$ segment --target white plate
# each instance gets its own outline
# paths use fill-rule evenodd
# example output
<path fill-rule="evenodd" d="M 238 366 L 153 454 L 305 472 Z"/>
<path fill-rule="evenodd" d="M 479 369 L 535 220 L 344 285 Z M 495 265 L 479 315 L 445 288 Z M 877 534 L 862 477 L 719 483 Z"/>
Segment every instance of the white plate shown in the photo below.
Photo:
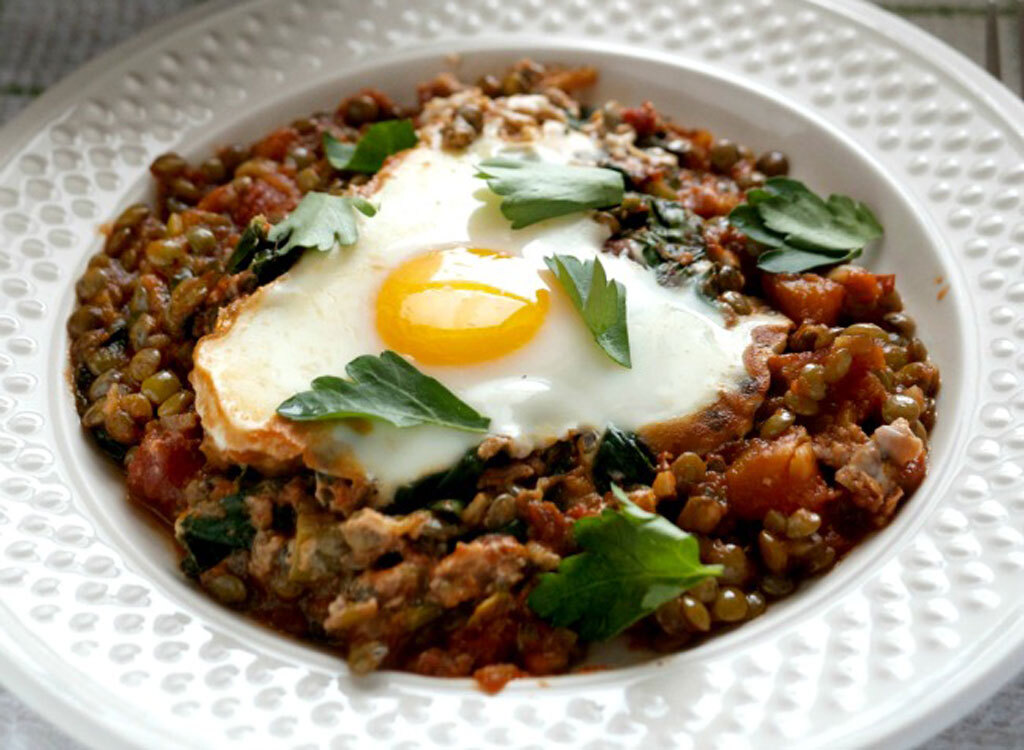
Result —
<path fill-rule="evenodd" d="M 866 4 L 823 0 L 680 1 L 506 0 L 400 3 L 393 0 L 255 0 L 236 7 L 214 2 L 136 40 L 57 86 L 0 133 L 0 676 L 8 687 L 74 736 L 100 747 L 323 747 L 530 746 L 643 747 L 912 745 L 949 724 L 1020 669 L 1024 655 L 1024 418 L 1024 286 L 1023 275 L 1024 107 L 978 68 L 913 27 Z M 444 67 L 444 55 L 459 50 L 465 72 L 496 68 L 525 53 L 546 60 L 595 63 L 605 75 L 594 98 L 653 99 L 666 113 L 759 148 L 778 147 L 790 153 L 796 174 L 814 185 L 864 198 L 879 210 L 888 236 L 869 264 L 893 272 L 945 378 L 928 479 L 894 522 L 826 576 L 755 621 L 689 652 L 613 671 L 513 683 L 497 697 L 484 697 L 468 683 L 386 673 L 354 680 L 335 656 L 276 636 L 213 604 L 184 581 L 161 534 L 124 504 L 122 480 L 98 458 L 79 432 L 65 378 L 66 322 L 74 280 L 100 244 L 97 226 L 149 191 L 146 165 L 160 152 L 176 149 L 196 158 L 217 143 L 253 136 L 316 107 L 330 107 L 358 85 L 376 84 L 408 100 L 414 83 Z"/>

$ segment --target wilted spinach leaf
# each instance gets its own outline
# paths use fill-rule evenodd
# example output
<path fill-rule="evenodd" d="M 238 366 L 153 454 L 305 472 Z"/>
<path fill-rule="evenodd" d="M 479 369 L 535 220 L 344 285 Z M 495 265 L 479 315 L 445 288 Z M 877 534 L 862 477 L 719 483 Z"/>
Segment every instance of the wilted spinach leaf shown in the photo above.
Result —
<path fill-rule="evenodd" d="M 602 492 L 607 491 L 611 484 L 615 484 L 626 487 L 636 484 L 649 484 L 654 478 L 654 461 L 648 449 L 637 435 L 609 425 L 603 436 L 596 455 L 593 471 L 595 483 Z"/>
<path fill-rule="evenodd" d="M 472 448 L 464 454 L 460 460 L 447 470 L 429 475 L 413 483 L 401 487 L 396 491 L 393 504 L 388 510 L 395 513 L 407 513 L 439 500 L 451 500 L 470 501 L 476 492 L 478 481 L 485 468 L 485 463 L 477 454 L 477 448 Z"/>
<path fill-rule="evenodd" d="M 247 549 L 251 546 L 256 532 L 251 522 L 244 495 L 237 493 L 220 499 L 215 515 L 194 511 L 178 523 L 178 539 L 190 555 L 182 565 L 186 568 L 201 572 L 213 567 L 236 549 Z"/>
<path fill-rule="evenodd" d="M 128 446 L 115 440 L 101 427 L 91 431 L 100 449 L 114 460 L 119 462 L 123 461 L 127 453 Z"/>

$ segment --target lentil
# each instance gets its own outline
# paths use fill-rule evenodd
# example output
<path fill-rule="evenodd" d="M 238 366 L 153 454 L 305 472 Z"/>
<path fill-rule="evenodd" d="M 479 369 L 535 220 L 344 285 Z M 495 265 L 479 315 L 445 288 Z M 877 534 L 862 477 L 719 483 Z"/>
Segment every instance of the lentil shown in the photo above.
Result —
<path fill-rule="evenodd" d="M 161 156 L 156 159 L 151 166 L 150 170 L 155 177 L 160 180 L 170 180 L 180 175 L 188 168 L 188 164 L 183 158 L 176 154 L 172 153 L 168 153 Z"/>
<path fill-rule="evenodd" d="M 710 152 L 710 159 L 712 167 L 719 172 L 724 173 L 728 173 L 741 158 L 740 150 L 736 144 L 726 139 L 722 139 L 715 143 Z"/>
<path fill-rule="evenodd" d="M 897 393 L 893 393 L 888 396 L 882 406 L 882 416 L 885 421 L 889 423 L 893 422 L 897 419 L 904 418 L 910 421 L 916 420 L 921 412 L 921 407 L 919 403 L 912 398 L 906 395 Z"/>
<path fill-rule="evenodd" d="M 690 485 L 699 482 L 704 478 L 706 469 L 705 463 L 698 454 L 691 452 L 686 452 L 679 455 L 671 464 L 671 470 L 675 477 L 678 484 L 685 485 Z"/>
<path fill-rule="evenodd" d="M 810 397 L 801 395 L 791 390 L 786 392 L 783 398 L 785 404 L 788 409 L 796 414 L 803 416 L 812 416 L 818 413 L 819 407 L 818 403 Z"/>
<path fill-rule="evenodd" d="M 788 174 L 789 170 L 789 162 L 787 156 L 781 152 L 777 151 L 768 151 L 761 155 L 756 162 L 756 168 L 767 177 L 783 176 Z"/>
<path fill-rule="evenodd" d="M 160 351 L 155 348 L 145 348 L 138 351 L 132 358 L 127 367 L 127 372 L 130 378 L 136 382 L 141 383 L 155 373 L 159 367 L 162 357 Z"/>
<path fill-rule="evenodd" d="M 769 570 L 775 573 L 784 573 L 788 564 L 788 551 L 786 543 L 765 529 L 760 532 L 758 543 L 762 561 Z"/>
<path fill-rule="evenodd" d="M 141 384 L 141 391 L 152 402 L 157 405 L 161 404 L 181 389 L 181 385 L 177 376 L 171 370 L 163 370 L 145 379 Z"/>
<path fill-rule="evenodd" d="M 795 423 L 795 416 L 792 412 L 785 409 L 778 409 L 761 425 L 759 433 L 762 438 L 770 439 L 776 437 L 781 434 Z"/>
<path fill-rule="evenodd" d="M 725 587 L 719 591 L 713 607 L 713 613 L 716 619 L 725 622 L 736 622 L 744 619 L 747 615 L 747 600 L 745 594 L 739 589 L 732 587 Z"/>
<path fill-rule="evenodd" d="M 689 589 L 687 593 L 696 600 L 705 604 L 713 603 L 717 598 L 719 587 L 717 579 L 713 578 L 707 578 Z"/>
<path fill-rule="evenodd" d="M 821 365 L 812 363 L 806 365 L 801 369 L 799 381 L 801 386 L 801 390 L 803 394 L 816 401 L 820 401 L 825 397 L 826 393 L 825 368 Z"/>
<path fill-rule="evenodd" d="M 187 242 L 192 251 L 195 253 L 203 255 L 209 254 L 215 250 L 218 244 L 216 236 L 210 229 L 200 226 L 196 226 L 189 229 L 186 233 Z"/>
<path fill-rule="evenodd" d="M 184 259 L 186 251 L 186 241 L 181 237 L 152 241 L 146 248 L 146 256 L 150 263 L 157 267 L 164 268 L 179 263 Z"/>
<path fill-rule="evenodd" d="M 209 578 L 204 584 L 205 588 L 219 601 L 225 604 L 239 604 L 245 601 L 248 595 L 244 582 L 236 576 L 229 574 L 224 574 Z"/>
<path fill-rule="evenodd" d="M 761 593 L 754 591 L 746 594 L 747 606 L 747 615 L 748 619 L 752 619 L 758 616 L 764 612 L 766 608 L 766 601 L 764 597 Z"/>
<path fill-rule="evenodd" d="M 683 615 L 689 627 L 696 631 L 707 632 L 711 626 L 711 618 L 709 613 L 704 604 L 700 601 L 690 596 L 684 595 L 681 599 Z"/>
<path fill-rule="evenodd" d="M 183 413 L 194 401 L 194 394 L 190 391 L 182 390 L 170 396 L 159 405 L 157 412 L 159 417 L 164 417 L 171 416 Z"/>
<path fill-rule="evenodd" d="M 378 119 L 380 112 L 378 103 L 373 97 L 366 95 L 360 95 L 350 99 L 344 109 L 343 117 L 348 124 L 354 126 L 360 126 L 369 123 L 374 122 Z"/>
<path fill-rule="evenodd" d="M 800 508 L 793 512 L 793 514 L 788 518 L 786 526 L 786 534 L 791 539 L 800 539 L 808 537 L 817 532 L 821 525 L 821 517 L 817 514 L 804 508 Z"/>

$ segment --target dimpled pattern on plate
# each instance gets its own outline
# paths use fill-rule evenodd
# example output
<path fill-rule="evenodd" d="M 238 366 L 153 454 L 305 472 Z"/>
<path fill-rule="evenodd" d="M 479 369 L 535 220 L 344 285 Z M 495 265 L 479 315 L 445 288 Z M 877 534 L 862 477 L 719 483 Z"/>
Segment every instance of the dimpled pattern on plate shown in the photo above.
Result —
<path fill-rule="evenodd" d="M 283 747 L 391 747 L 505 745 L 520 747 L 737 747 L 797 741 L 818 744 L 896 720 L 917 700 L 902 685 L 926 691 L 949 681 L 956 665 L 1011 630 L 1022 601 L 1018 583 L 1024 566 L 1024 386 L 1024 282 L 1022 278 L 1024 150 L 1017 128 L 971 94 L 964 83 L 837 8 L 794 0 L 656 3 L 649 0 L 467 0 L 410 4 L 390 0 L 257 0 L 156 39 L 146 50 L 113 62 L 117 85 L 87 87 L 0 167 L 0 623 L 39 663 L 62 664 L 64 700 L 77 706 L 105 705 L 109 715 L 95 719 L 138 739 L 137 715 L 175 741 L 223 746 L 273 740 Z M 579 37 L 578 18 L 588 39 L 639 44 L 740 74 L 796 103 L 811 106 L 897 172 L 954 246 L 962 275 L 956 280 L 982 324 L 972 334 L 981 373 L 952 454 L 957 457 L 925 518 L 894 547 L 885 547 L 864 578 L 833 593 L 824 607 L 785 627 L 650 666 L 550 681 L 548 688 L 515 684 L 497 698 L 407 675 L 377 675 L 357 684 L 343 672 L 304 663 L 266 640 L 241 643 L 225 619 L 189 611 L 127 568 L 119 551 L 100 539 L 76 495 L 76 479 L 60 452 L 65 441 L 55 411 L 67 408 L 60 341 L 66 302 L 82 258 L 96 249 L 96 226 L 122 206 L 121 186 L 137 181 L 153 157 L 189 139 L 214 118 L 235 116 L 270 91 L 388 50 L 483 33 Z"/>

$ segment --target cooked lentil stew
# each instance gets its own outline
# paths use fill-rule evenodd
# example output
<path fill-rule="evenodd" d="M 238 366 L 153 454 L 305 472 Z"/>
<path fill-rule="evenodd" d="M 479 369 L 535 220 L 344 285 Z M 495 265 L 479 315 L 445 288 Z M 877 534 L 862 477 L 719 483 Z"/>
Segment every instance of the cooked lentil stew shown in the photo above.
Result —
<path fill-rule="evenodd" d="M 174 528 L 186 573 L 214 598 L 284 632 L 328 643 L 359 673 L 387 667 L 438 676 L 473 676 L 491 692 L 517 676 L 568 673 L 580 664 L 587 648 L 577 629 L 554 626 L 528 603 L 540 577 L 581 550 L 573 525 L 617 506 L 613 485 L 621 486 L 634 504 L 695 537 L 701 563 L 722 568 L 661 605 L 627 630 L 635 645 L 674 651 L 759 615 L 806 579 L 826 571 L 869 533 L 886 525 L 923 479 L 940 378 L 891 277 L 846 262 L 799 274 L 759 271 L 756 258 L 765 248 L 731 225 L 727 217 L 752 189 L 789 172 L 790 158 L 776 150 L 758 154 L 737 143 L 673 123 L 649 104 L 585 106 L 576 99 L 596 79 L 595 71 L 522 62 L 470 85 L 446 73 L 419 87 L 417 105 L 403 108 L 372 88 L 347 97 L 336 109 L 296 120 L 252 144 L 226 146 L 196 165 L 169 153 L 152 163 L 157 202 L 130 206 L 108 227 L 105 243 L 76 284 L 77 304 L 68 322 L 73 390 L 83 427 L 126 473 L 129 496 Z M 642 262 L 667 286 L 692 284 L 729 319 L 769 307 L 795 323 L 766 365 L 770 381 L 742 435 L 703 441 L 697 450 L 656 453 L 637 436 L 604 426 L 581 431 L 525 457 L 510 457 L 501 438 L 488 438 L 451 470 L 404 488 L 388 503 L 375 502 L 372 490 L 308 469 L 268 475 L 207 457 L 190 378 L 194 345 L 216 325 L 219 311 L 267 282 L 251 268 L 230 274 L 226 263 L 253 219 L 279 222 L 311 191 L 340 195 L 371 177 L 338 170 L 326 159 L 323 135 L 351 144 L 373 123 L 404 117 L 439 119 L 444 149 L 465 149 L 480 133 L 484 110 L 505 96 L 543 94 L 545 106 L 524 119 L 555 119 L 585 130 L 606 145 L 603 165 L 622 173 L 627 192 L 621 204 L 597 214 L 612 233 L 603 250 Z"/>

